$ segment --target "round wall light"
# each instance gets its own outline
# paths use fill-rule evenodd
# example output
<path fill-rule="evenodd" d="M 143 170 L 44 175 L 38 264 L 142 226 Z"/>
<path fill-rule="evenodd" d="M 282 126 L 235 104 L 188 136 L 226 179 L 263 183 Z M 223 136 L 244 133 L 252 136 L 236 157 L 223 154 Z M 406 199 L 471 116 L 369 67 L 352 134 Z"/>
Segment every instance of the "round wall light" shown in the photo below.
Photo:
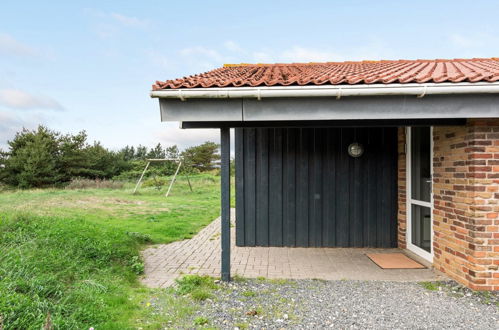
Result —
<path fill-rule="evenodd" d="M 355 143 L 351 143 L 348 147 L 348 154 L 352 157 L 356 158 L 361 156 L 364 152 L 364 148 L 363 148 L 362 144 L 361 144 L 357 142 L 353 142 Z"/>

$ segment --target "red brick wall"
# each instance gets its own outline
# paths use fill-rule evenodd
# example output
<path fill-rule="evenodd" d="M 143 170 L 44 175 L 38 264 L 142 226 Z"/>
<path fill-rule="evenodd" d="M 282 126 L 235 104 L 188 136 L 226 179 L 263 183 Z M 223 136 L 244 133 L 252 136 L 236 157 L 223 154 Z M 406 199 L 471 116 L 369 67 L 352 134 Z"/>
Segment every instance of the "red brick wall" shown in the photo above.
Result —
<path fill-rule="evenodd" d="M 461 283 L 477 290 L 499 290 L 499 172 L 499 120 L 469 120 L 466 126 L 434 127 L 434 156 L 433 160 L 434 174 L 433 182 L 434 202 L 433 220 L 434 228 L 434 267 Z"/>

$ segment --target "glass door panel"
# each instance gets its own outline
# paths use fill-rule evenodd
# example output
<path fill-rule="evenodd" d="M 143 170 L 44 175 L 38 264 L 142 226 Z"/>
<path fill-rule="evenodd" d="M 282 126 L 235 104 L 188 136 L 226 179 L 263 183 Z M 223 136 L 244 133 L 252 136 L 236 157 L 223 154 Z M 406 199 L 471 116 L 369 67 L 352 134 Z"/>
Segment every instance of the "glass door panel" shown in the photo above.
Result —
<path fill-rule="evenodd" d="M 411 218 L 412 222 L 411 227 L 412 239 L 411 237 L 412 244 L 421 248 L 431 254 L 431 208 L 413 204 L 412 207 L 412 213 Z"/>
<path fill-rule="evenodd" d="M 430 151 L 431 145 L 430 137 L 431 133 L 429 127 L 413 127 L 411 133 L 411 189 L 412 199 L 427 202 L 431 202 L 431 149 Z"/>
<path fill-rule="evenodd" d="M 409 144 L 410 192 L 408 214 L 410 220 L 409 229 L 410 236 L 409 239 L 411 250 L 427 258 L 431 258 L 432 248 L 432 219 L 431 210 L 432 176 L 431 172 L 432 162 L 431 127 L 411 127 L 409 134 L 410 139 Z"/>

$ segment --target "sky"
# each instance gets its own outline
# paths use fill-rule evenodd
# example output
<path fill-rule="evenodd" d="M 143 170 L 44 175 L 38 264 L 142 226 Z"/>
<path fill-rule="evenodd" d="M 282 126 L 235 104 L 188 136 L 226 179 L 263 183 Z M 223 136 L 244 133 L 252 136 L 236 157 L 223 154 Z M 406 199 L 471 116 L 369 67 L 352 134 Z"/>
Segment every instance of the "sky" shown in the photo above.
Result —
<path fill-rule="evenodd" d="M 122 1 L 68 1 L 0 0 L 0 148 L 6 149 L 8 140 L 24 127 L 32 129 L 41 124 L 63 133 L 74 133 L 85 130 L 90 141 L 98 140 L 113 150 L 129 145 L 141 144 L 151 147 L 159 142 L 166 146 L 176 144 L 182 148 L 208 141 L 219 141 L 218 130 L 180 130 L 177 123 L 160 122 L 158 99 L 149 98 L 150 87 L 155 81 L 181 77 L 214 69 L 226 63 L 258 63 L 397 59 L 499 57 L 499 1 L 422 1 L 302 1 L 216 1 Z"/>

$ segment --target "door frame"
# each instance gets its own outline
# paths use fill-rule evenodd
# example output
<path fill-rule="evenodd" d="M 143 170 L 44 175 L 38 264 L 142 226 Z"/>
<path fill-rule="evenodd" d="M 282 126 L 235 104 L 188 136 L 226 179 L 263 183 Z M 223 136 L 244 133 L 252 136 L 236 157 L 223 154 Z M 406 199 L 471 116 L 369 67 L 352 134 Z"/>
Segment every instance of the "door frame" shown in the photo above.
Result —
<path fill-rule="evenodd" d="M 428 261 L 433 263 L 434 251 L 433 246 L 434 238 L 433 205 L 434 207 L 433 178 L 433 149 L 434 145 L 433 138 L 433 128 L 431 125 L 430 130 L 430 172 L 432 181 L 430 197 L 430 202 L 426 202 L 412 199 L 411 156 L 411 127 L 406 127 L 406 217 L 407 221 L 406 234 L 406 243 L 407 249 Z M 430 231 L 430 236 L 431 242 L 430 247 L 431 253 L 413 244 L 412 243 L 412 204 L 430 208 L 430 220 L 431 224 Z"/>

